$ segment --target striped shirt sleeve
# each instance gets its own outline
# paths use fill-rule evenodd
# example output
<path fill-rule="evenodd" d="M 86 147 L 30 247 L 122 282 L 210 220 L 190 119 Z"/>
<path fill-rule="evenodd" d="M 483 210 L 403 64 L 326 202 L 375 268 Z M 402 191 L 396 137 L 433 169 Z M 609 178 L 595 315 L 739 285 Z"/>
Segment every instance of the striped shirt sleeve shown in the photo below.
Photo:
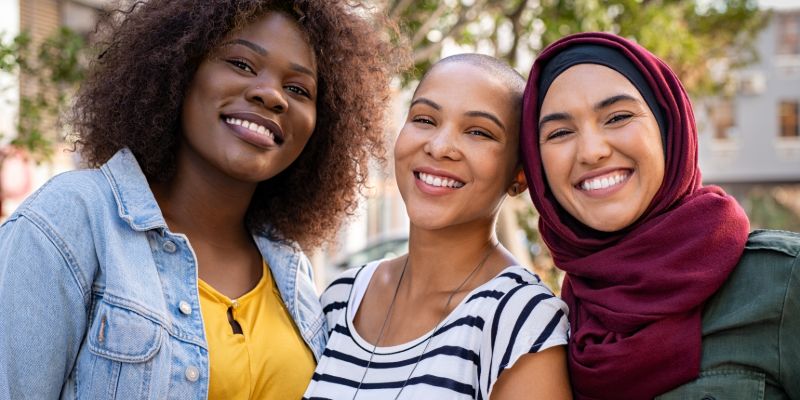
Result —
<path fill-rule="evenodd" d="M 512 367 L 522 355 L 538 352 L 557 345 L 566 345 L 569 327 L 567 317 L 567 306 L 562 300 L 556 297 L 540 284 L 527 284 L 517 286 L 504 295 L 500 301 L 488 326 L 484 331 L 482 348 L 492 350 L 481 352 L 479 379 L 483 398 L 488 399 L 495 382 L 504 371 Z"/>

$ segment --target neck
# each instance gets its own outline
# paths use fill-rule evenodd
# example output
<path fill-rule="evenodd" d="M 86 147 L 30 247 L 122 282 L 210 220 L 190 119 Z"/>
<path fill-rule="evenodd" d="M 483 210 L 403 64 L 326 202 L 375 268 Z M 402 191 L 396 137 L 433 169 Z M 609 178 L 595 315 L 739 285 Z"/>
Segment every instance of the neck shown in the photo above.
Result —
<path fill-rule="evenodd" d="M 245 228 L 245 217 L 257 184 L 233 180 L 219 171 L 186 152 L 179 151 L 177 155 L 177 166 L 175 175 L 167 182 L 151 183 L 151 187 L 171 231 L 184 233 L 189 236 L 212 238 L 217 242 L 238 240 L 249 236 Z"/>
<path fill-rule="evenodd" d="M 476 268 L 479 263 L 493 247 L 497 240 L 494 234 L 495 221 L 491 220 L 458 227 L 435 230 L 429 230 L 417 228 L 412 223 L 409 239 L 409 262 L 404 280 L 407 280 L 411 295 L 451 291 Z"/>

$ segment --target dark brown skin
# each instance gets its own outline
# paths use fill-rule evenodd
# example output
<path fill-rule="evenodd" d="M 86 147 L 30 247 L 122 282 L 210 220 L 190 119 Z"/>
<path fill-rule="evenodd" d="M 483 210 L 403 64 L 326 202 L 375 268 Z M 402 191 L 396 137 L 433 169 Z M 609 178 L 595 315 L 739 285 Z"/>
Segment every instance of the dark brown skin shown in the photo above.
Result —
<path fill-rule="evenodd" d="M 184 179 L 177 179 L 174 185 L 153 185 L 153 189 L 168 225 L 171 231 L 183 233 L 188 237 L 197 259 L 199 277 L 223 294 L 232 299 L 238 298 L 256 286 L 262 275 L 262 257 L 244 225 L 244 215 L 252 193 L 252 189 L 242 188 L 237 194 L 230 190 L 220 191 L 209 185 L 196 184 L 202 177 L 181 175 Z M 217 206 L 226 203 L 226 208 Z"/>
<path fill-rule="evenodd" d="M 260 183 L 253 194 L 244 220 L 249 229 L 267 234 L 270 238 L 298 244 L 308 251 L 333 238 L 342 220 L 357 204 L 359 189 L 366 181 L 369 160 L 375 156 L 380 160 L 384 154 L 383 131 L 391 77 L 408 63 L 408 50 L 389 42 L 388 36 L 375 33 L 391 29 L 380 17 L 368 20 L 362 16 L 372 13 L 348 0 L 309 1 L 301 0 L 149 0 L 137 3 L 130 9 L 112 13 L 100 26 L 98 52 L 103 55 L 92 62 L 92 67 L 77 96 L 75 109 L 70 121 L 79 136 L 77 146 L 89 166 L 99 167 L 121 148 L 128 147 L 135 156 L 150 184 L 171 182 L 177 173 L 177 154 L 183 133 L 181 107 L 198 68 L 230 33 L 237 31 L 269 11 L 278 11 L 292 17 L 307 36 L 316 57 L 318 85 L 315 101 L 317 113 L 313 134 L 297 159 L 277 175 Z"/>
<path fill-rule="evenodd" d="M 245 224 L 247 210 L 259 183 L 273 177 L 287 168 L 302 151 L 312 133 L 316 117 L 316 64 L 314 54 L 304 34 L 290 16 L 280 12 L 269 12 L 226 38 L 222 45 L 201 63 L 190 87 L 182 109 L 183 133 L 177 153 L 176 172 L 171 181 L 153 184 L 154 192 L 171 230 L 186 234 L 197 256 L 199 277 L 229 298 L 237 298 L 256 286 L 262 274 L 261 256 Z M 255 141 L 249 135 L 255 134 L 252 130 L 227 122 L 227 117 L 232 115 L 261 124 L 273 123 L 282 140 L 263 139 L 265 135 L 255 135 Z"/>

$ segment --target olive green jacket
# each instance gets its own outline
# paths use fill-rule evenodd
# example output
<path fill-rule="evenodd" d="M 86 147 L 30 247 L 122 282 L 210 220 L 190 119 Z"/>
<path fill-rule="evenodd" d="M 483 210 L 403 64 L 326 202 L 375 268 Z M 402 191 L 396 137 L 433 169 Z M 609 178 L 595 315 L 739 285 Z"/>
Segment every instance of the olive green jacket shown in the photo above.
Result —
<path fill-rule="evenodd" d="M 658 400 L 712 400 L 800 399 L 800 234 L 790 232 L 758 230 L 751 233 L 741 260 L 725 284 L 706 304 L 702 322 L 702 356 L 700 377 L 656 398 Z"/>

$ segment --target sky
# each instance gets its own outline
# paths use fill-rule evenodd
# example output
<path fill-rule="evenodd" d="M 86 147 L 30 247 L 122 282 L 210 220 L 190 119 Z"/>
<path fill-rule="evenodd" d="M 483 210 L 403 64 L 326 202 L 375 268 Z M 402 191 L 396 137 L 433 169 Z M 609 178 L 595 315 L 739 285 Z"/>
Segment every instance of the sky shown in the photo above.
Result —
<path fill-rule="evenodd" d="M 759 0 L 758 3 L 763 8 L 768 8 L 785 9 L 796 8 L 800 9 L 800 0 Z"/>

